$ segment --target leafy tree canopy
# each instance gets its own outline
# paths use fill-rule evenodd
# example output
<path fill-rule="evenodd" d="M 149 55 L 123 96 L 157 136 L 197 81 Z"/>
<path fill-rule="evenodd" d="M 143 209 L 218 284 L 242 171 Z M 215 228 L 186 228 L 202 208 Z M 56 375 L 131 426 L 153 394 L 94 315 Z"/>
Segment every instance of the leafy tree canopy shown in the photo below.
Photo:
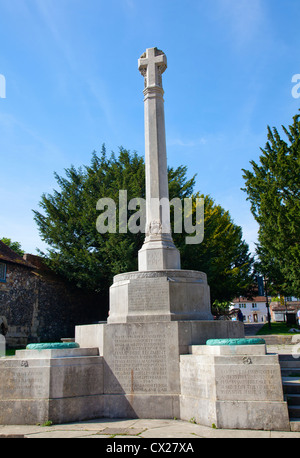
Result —
<path fill-rule="evenodd" d="M 22 256 L 26 253 L 24 252 L 26 251 L 22 250 L 21 245 L 19 242 L 13 242 L 10 238 L 4 237 L 3 236 L 0 240 L 10 248 L 18 254 Z"/>

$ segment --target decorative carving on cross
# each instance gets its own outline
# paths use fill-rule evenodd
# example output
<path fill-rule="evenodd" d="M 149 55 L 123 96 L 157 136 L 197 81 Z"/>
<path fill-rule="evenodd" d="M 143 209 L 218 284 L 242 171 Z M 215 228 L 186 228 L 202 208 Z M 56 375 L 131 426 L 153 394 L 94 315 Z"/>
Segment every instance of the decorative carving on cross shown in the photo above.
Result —
<path fill-rule="evenodd" d="M 167 66 L 167 62 L 166 55 L 160 50 L 156 48 L 148 48 L 141 56 L 138 62 L 138 66 L 140 73 L 144 76 L 145 80 L 145 88 L 150 87 L 154 87 L 156 86 L 162 88 L 162 73 L 166 70 Z"/>

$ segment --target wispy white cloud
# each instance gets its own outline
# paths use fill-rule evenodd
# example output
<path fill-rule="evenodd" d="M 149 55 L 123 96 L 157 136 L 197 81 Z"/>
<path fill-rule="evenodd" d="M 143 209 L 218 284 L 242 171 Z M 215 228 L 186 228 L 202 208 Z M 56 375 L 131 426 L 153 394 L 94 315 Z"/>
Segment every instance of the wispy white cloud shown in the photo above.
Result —
<path fill-rule="evenodd" d="M 84 54 L 75 46 L 72 40 L 73 28 L 69 28 L 67 11 L 64 11 L 61 2 L 55 2 L 47 0 L 35 0 L 36 7 L 45 24 L 52 36 L 56 45 L 68 66 L 73 78 L 72 82 L 73 86 L 73 91 L 76 91 L 77 86 L 88 88 L 88 91 L 97 102 L 100 109 L 108 125 L 112 128 L 114 125 L 115 114 L 113 112 L 113 101 L 109 96 L 108 85 L 100 78 L 98 74 L 95 76 L 93 69 L 94 57 L 89 52 L 88 45 L 84 50 Z M 76 97 L 80 104 L 87 119 L 92 119 L 88 101 L 84 95 L 84 91 L 77 91 Z M 68 76 L 61 76 L 60 85 L 60 90 L 70 91 L 70 84 L 65 81 Z M 128 0 L 128 5 L 131 9 L 134 5 L 132 1 Z"/>
<path fill-rule="evenodd" d="M 23 155 L 28 158 L 33 159 L 39 162 L 52 162 L 64 159 L 64 153 L 54 144 L 38 133 L 31 127 L 11 114 L 2 112 L 0 115 L 0 148 L 1 152 L 14 149 L 20 156 Z M 18 141 L 20 137 L 23 140 L 21 145 Z"/>
<path fill-rule="evenodd" d="M 116 116 L 113 109 L 114 105 L 112 96 L 109 95 L 109 88 L 107 84 L 98 76 L 97 77 L 93 76 L 86 77 L 85 83 L 87 86 L 92 97 L 97 103 L 101 110 L 104 115 L 107 124 L 113 132 L 117 130 L 116 121 Z"/>
<path fill-rule="evenodd" d="M 214 0 L 213 4 L 214 10 L 222 21 L 225 27 L 228 26 L 228 32 L 231 32 L 234 44 L 238 49 L 250 43 L 259 36 L 266 19 L 265 8 L 262 0 Z"/>
<path fill-rule="evenodd" d="M 135 5 L 134 0 L 125 0 L 125 3 L 130 10 L 131 8 L 131 10 L 135 8 Z"/>
<path fill-rule="evenodd" d="M 56 3 L 52 1 L 50 2 L 47 0 L 34 0 L 36 8 L 40 16 L 43 20 L 46 26 L 50 32 L 56 44 L 59 49 L 63 54 L 70 67 L 74 70 L 74 63 L 75 61 L 72 55 L 72 46 L 68 44 L 66 34 L 62 35 L 60 31 L 59 26 L 64 18 L 65 17 L 63 14 L 59 14 L 55 7 Z M 61 28 L 62 30 L 66 31 L 66 21 L 65 21 Z M 61 5 L 59 2 L 60 7 L 61 9 Z"/>

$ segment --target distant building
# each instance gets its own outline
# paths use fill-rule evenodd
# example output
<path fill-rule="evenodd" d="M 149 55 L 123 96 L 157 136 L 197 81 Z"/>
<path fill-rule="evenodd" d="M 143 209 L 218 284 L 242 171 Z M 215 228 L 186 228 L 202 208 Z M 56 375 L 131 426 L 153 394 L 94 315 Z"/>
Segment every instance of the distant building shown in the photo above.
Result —
<path fill-rule="evenodd" d="M 230 308 L 231 311 L 240 309 L 243 314 L 245 323 L 257 322 L 258 323 L 267 322 L 267 305 L 265 296 L 257 296 L 250 299 L 249 298 L 241 297 L 234 299 Z M 300 300 L 295 297 L 288 297 L 284 298 L 284 304 L 279 301 L 273 302 L 271 301 L 271 297 L 268 297 L 268 301 L 271 319 L 274 322 L 283 322 L 287 321 L 291 323 L 295 321 L 296 312 L 300 309 Z"/>
<path fill-rule="evenodd" d="M 300 299 L 293 297 L 285 297 L 283 303 L 279 301 L 271 302 L 270 306 L 270 310 L 272 321 L 280 322 L 284 322 L 286 321 L 292 323 L 290 324 L 296 323 L 296 316 L 297 312 L 300 308 Z"/>
<path fill-rule="evenodd" d="M 267 322 L 267 317 L 266 296 L 257 296 L 250 299 L 249 298 L 241 297 L 234 299 L 232 302 L 233 305 L 230 308 L 231 310 L 236 309 L 240 309 L 243 314 L 245 323 L 257 322 L 258 323 Z"/>

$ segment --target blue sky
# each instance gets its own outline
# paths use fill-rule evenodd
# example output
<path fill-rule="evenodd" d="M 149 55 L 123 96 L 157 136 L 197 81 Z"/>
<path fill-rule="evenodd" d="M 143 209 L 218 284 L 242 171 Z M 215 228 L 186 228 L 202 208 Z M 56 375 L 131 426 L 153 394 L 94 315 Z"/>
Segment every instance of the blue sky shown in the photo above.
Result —
<path fill-rule="evenodd" d="M 61 174 L 71 165 L 89 164 L 93 150 L 100 151 L 104 142 L 108 151 L 118 151 L 119 146 L 144 155 L 143 80 L 137 68 L 138 57 L 148 48 L 156 46 L 167 54 L 168 67 L 163 76 L 168 163 L 172 167 L 187 165 L 189 177 L 197 173 L 196 190 L 209 195 L 231 213 L 234 222 L 242 227 L 244 237 L 253 252 L 257 234 L 257 226 L 250 212 L 250 205 L 240 188 L 244 185 L 241 168 L 250 168 L 249 160 L 257 160 L 266 142 L 267 125 L 278 127 L 280 133 L 282 124 L 288 126 L 300 107 L 300 98 L 292 98 L 292 76 L 300 73 L 300 0 L 34 0 L 0 0 L 0 72 L 6 80 L 6 98 L 0 98 L 0 235 L 19 241 L 26 252 L 36 253 L 36 247 L 44 249 L 31 210 L 37 209 L 42 193 L 50 193 L 57 187 L 53 172 Z"/>

